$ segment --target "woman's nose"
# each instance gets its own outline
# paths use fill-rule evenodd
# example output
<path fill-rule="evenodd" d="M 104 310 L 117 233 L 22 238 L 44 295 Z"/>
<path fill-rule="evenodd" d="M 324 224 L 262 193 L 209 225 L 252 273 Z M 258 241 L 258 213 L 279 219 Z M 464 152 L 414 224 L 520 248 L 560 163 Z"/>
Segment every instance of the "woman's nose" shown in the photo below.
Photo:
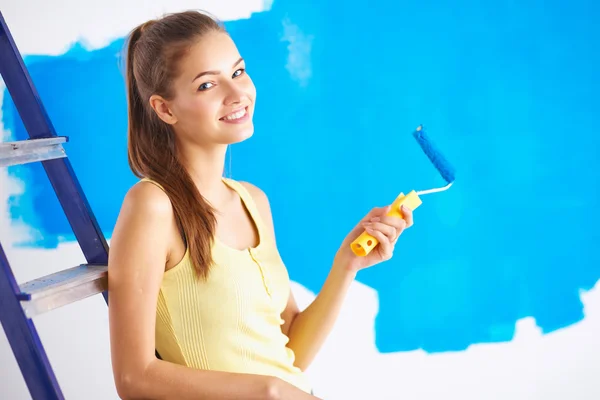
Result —
<path fill-rule="evenodd" d="M 226 105 L 241 103 L 247 96 L 242 86 L 235 83 L 230 83 L 227 88 L 227 92 L 224 101 Z"/>

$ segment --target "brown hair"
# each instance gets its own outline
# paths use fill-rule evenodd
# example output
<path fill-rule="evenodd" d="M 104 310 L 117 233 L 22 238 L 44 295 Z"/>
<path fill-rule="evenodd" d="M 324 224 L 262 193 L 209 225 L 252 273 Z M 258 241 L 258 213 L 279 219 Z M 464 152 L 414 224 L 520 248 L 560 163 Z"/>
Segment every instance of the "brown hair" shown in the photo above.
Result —
<path fill-rule="evenodd" d="M 206 278 L 212 263 L 211 248 L 216 225 L 214 210 L 202 196 L 185 168 L 177 156 L 172 128 L 158 117 L 149 104 L 150 95 L 156 94 L 170 100 L 173 96 L 172 81 L 178 74 L 178 65 L 189 49 L 199 38 L 208 33 L 216 31 L 226 32 L 224 27 L 209 15 L 193 11 L 165 15 L 161 19 L 149 21 L 138 26 L 130 33 L 127 47 L 126 68 L 126 78 L 128 105 L 128 159 L 130 167 L 136 177 L 150 179 L 160 184 L 170 199 L 183 238 L 189 251 L 192 262 L 201 277 Z"/>

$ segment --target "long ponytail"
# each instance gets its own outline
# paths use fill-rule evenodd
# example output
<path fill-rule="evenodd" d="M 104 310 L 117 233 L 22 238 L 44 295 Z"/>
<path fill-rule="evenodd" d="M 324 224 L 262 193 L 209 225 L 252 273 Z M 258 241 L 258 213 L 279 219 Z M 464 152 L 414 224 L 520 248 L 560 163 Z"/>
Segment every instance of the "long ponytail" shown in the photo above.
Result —
<path fill-rule="evenodd" d="M 153 180 L 162 186 L 170 199 L 178 226 L 198 275 L 205 279 L 213 262 L 211 252 L 216 226 L 215 211 L 200 193 L 189 174 L 177 156 L 172 128 L 158 117 L 149 104 L 149 97 L 155 93 L 169 99 L 177 63 L 191 41 L 212 30 L 223 30 L 222 26 L 209 16 L 196 12 L 185 12 L 164 17 L 160 20 L 147 22 L 137 27 L 130 33 L 127 47 L 126 68 L 126 78 L 128 109 L 128 163 L 135 176 Z"/>

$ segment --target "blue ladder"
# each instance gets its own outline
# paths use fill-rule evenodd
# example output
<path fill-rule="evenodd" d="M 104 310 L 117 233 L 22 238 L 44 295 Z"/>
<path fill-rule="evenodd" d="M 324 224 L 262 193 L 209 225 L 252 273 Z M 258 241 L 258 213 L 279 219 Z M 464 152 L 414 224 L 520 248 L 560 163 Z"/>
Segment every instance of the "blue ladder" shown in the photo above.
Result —
<path fill-rule="evenodd" d="M 108 304 L 108 289 L 107 268 L 109 248 L 63 148 L 68 138 L 57 135 L 28 72 L 3 16 L 0 11 L 0 72 L 30 138 L 22 141 L 0 143 L 0 168 L 34 162 L 41 162 L 84 255 L 87 263 L 18 285 L 3 248 L 0 243 L 0 320 L 33 400 L 65 399 L 32 320 L 34 316 L 102 292 Z"/>

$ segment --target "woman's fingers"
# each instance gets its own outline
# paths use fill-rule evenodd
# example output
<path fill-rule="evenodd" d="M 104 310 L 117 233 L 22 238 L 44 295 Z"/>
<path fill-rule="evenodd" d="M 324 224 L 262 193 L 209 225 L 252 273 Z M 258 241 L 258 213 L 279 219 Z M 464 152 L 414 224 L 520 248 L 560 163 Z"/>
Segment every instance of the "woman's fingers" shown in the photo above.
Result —
<path fill-rule="evenodd" d="M 406 228 L 410 228 L 413 224 L 414 223 L 413 216 L 413 211 L 409 208 L 402 204 L 401 208 L 401 212 L 406 223 Z"/>
<path fill-rule="evenodd" d="M 398 221 L 392 221 L 394 225 L 385 222 L 378 218 L 374 218 L 374 220 L 370 220 L 373 222 L 368 222 L 362 225 L 366 228 L 370 228 L 374 230 L 378 231 L 384 234 L 388 238 L 390 242 L 394 242 L 398 237 L 403 229 L 403 225 L 406 223 L 402 219 L 398 218 L 394 219 Z M 389 218 L 383 218 L 387 221 L 393 218 L 387 217 Z"/>
<path fill-rule="evenodd" d="M 402 211 L 402 213 L 404 218 L 400 218 L 395 216 L 381 215 L 380 216 L 371 218 L 366 224 L 370 224 L 374 229 L 379 230 L 389 237 L 391 242 L 395 242 L 406 228 L 412 226 L 413 222 L 412 211 L 408 209 Z"/>
<path fill-rule="evenodd" d="M 386 258 L 390 258 L 393 253 L 393 245 L 391 240 L 386 234 L 379 230 L 373 228 L 368 226 L 364 228 L 369 234 L 379 241 L 379 246 L 381 246 L 380 253 Z"/>

